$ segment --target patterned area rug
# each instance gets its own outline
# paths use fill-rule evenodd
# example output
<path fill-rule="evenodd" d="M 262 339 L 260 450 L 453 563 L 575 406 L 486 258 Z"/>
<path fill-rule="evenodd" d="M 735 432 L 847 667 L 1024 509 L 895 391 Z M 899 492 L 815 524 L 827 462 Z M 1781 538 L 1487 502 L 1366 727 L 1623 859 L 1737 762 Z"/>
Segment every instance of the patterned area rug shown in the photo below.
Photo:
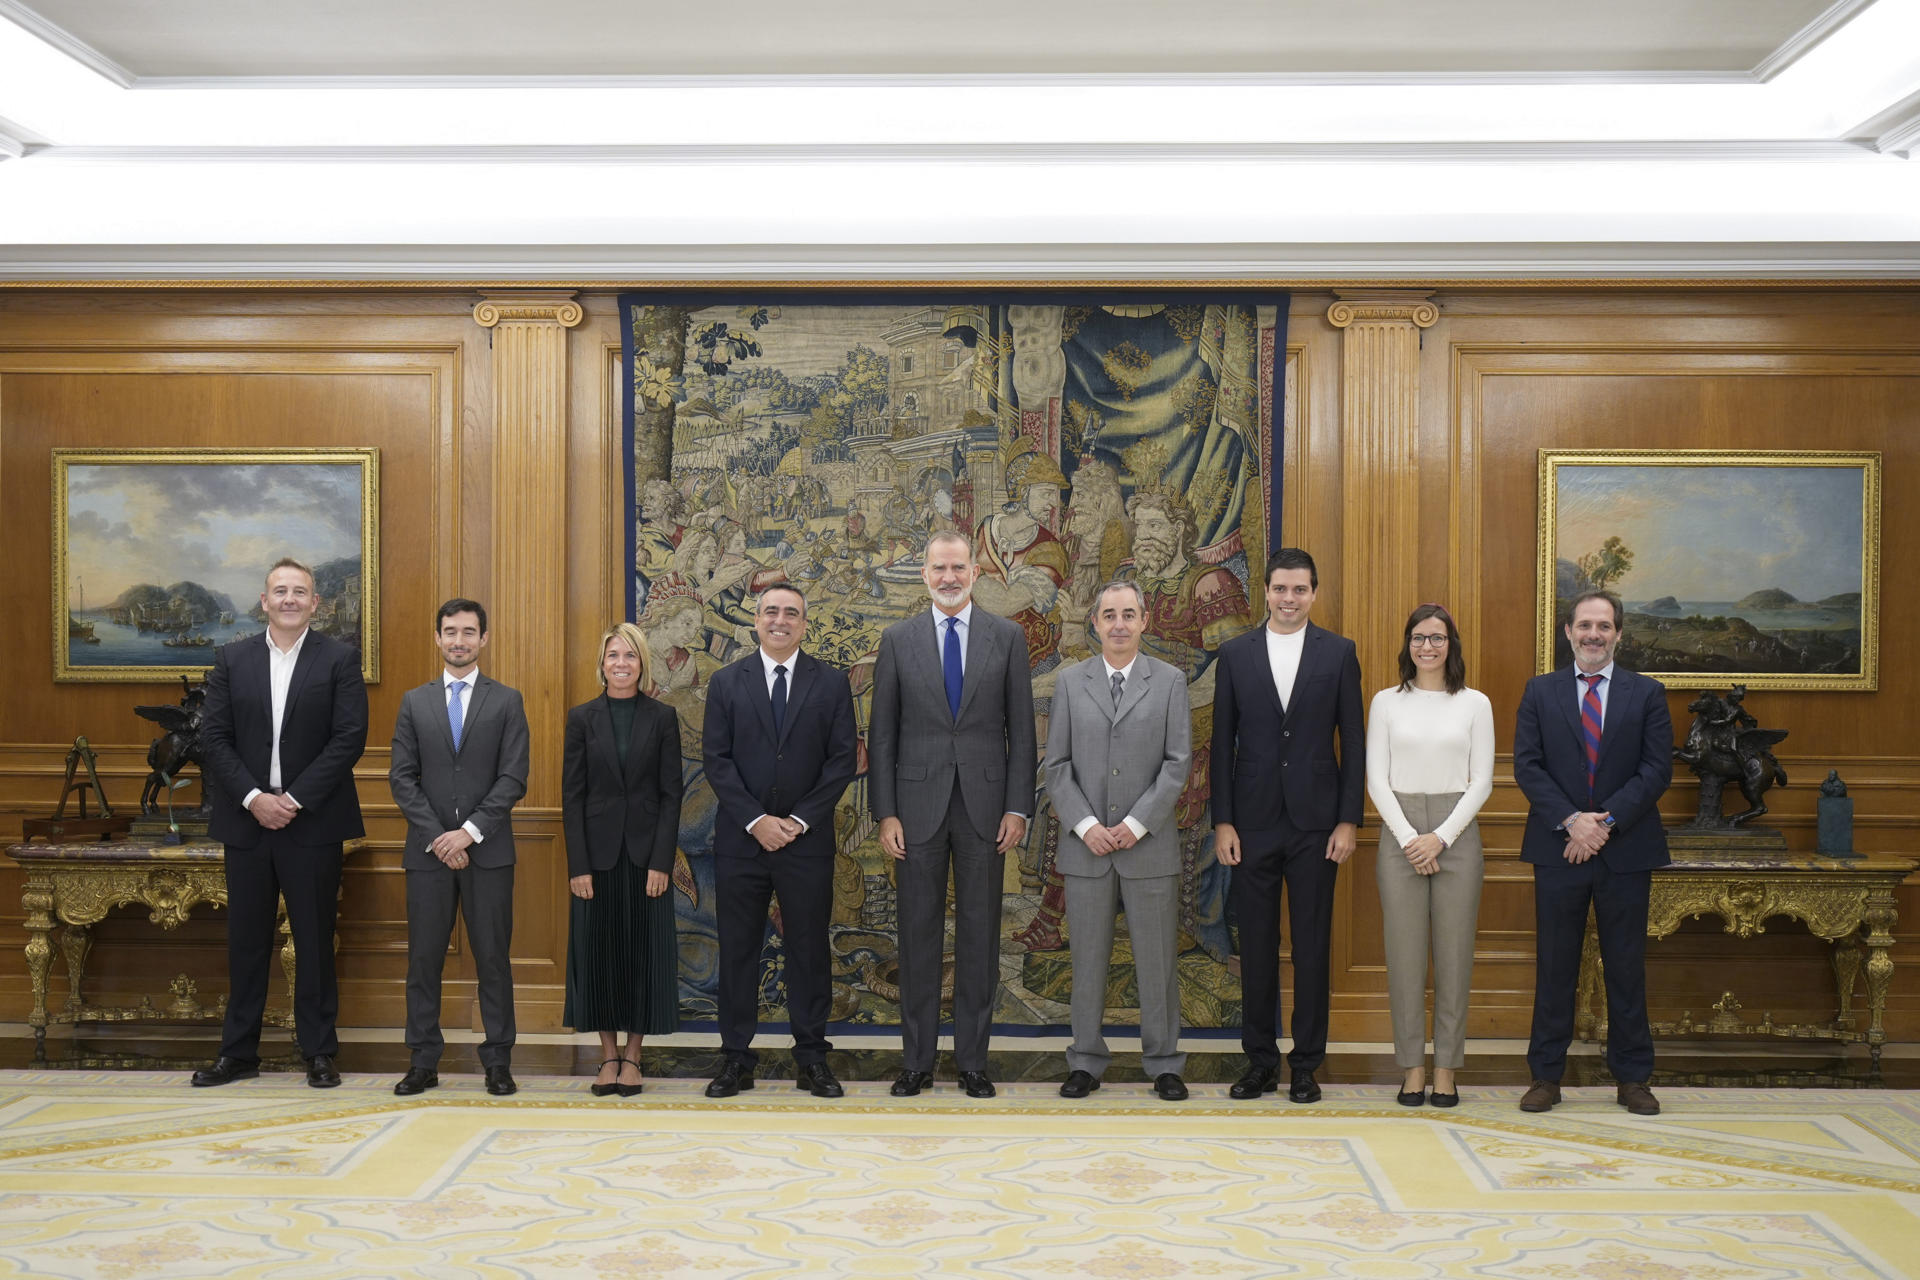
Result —
<path fill-rule="evenodd" d="M 1454 1112 L 1398 1108 L 1389 1089 L 1329 1086 L 1319 1106 L 1230 1102 L 1222 1085 L 1199 1086 L 1187 1104 L 1159 1103 L 1143 1085 L 1115 1082 L 1081 1103 L 1063 1102 L 1049 1085 L 1005 1085 L 995 1101 L 969 1101 L 945 1083 L 917 1100 L 890 1099 L 883 1083 L 855 1082 L 840 1102 L 816 1101 L 777 1079 L 724 1103 L 702 1098 L 703 1081 L 653 1081 L 638 1099 L 592 1099 L 585 1079 L 525 1079 L 516 1098 L 488 1099 L 477 1076 L 451 1077 L 422 1099 L 395 1099 L 391 1076 L 349 1075 L 343 1088 L 319 1093 L 289 1075 L 194 1091 L 178 1075 L 0 1071 L 0 1275 L 34 1277 L 704 1277 L 977 1275 L 1015 1277 L 1540 1277 L 1546 1280 L 1786 1280 L 1920 1275 L 1920 1093 L 1662 1089 L 1663 1116 L 1636 1120 L 1613 1104 L 1611 1090 L 1572 1089 L 1558 1110 L 1537 1118 L 1516 1110 L 1517 1088 L 1471 1091 Z"/>

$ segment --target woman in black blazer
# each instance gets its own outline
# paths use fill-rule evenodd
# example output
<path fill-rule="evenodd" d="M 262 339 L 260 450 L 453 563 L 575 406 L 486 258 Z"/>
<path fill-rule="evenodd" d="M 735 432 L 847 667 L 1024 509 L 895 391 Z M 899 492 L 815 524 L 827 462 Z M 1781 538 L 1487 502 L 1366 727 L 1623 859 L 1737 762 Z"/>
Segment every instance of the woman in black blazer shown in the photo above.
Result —
<path fill-rule="evenodd" d="M 598 675 L 606 693 L 568 711 L 563 766 L 563 809 L 571 902 L 564 1022 L 575 1029 L 599 1032 L 604 1060 L 591 1092 L 596 1096 L 640 1094 L 643 1085 L 639 1062 L 643 1036 L 677 1030 L 677 947 L 672 906 L 667 893 L 679 826 L 683 790 L 678 718 L 671 708 L 641 692 L 651 681 L 645 635 L 631 622 L 620 622 L 602 635 Z M 628 1032 L 624 1050 L 617 1041 L 621 1030 Z"/>

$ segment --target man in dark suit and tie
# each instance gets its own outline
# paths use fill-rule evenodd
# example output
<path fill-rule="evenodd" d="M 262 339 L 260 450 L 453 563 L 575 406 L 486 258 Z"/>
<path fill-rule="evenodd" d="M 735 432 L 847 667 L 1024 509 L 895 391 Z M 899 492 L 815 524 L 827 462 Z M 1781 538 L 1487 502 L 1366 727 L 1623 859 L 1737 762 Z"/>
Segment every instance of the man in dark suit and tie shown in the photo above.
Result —
<path fill-rule="evenodd" d="M 1573 1034 L 1579 969 L 1589 906 L 1596 920 L 1608 1005 L 1607 1063 L 1617 1085 L 1617 1102 L 1635 1115 L 1658 1115 L 1659 1105 L 1649 1087 L 1654 1055 L 1646 1002 L 1644 965 L 1651 873 L 1671 860 L 1656 804 L 1672 780 L 1673 733 L 1664 685 L 1613 663 L 1624 620 L 1620 600 L 1609 593 L 1591 589 L 1574 598 L 1565 632 L 1574 653 L 1574 665 L 1529 680 L 1519 706 L 1514 743 L 1514 777 L 1531 806 L 1523 838 L 1522 859 L 1534 867 L 1537 949 L 1536 990 L 1528 1059 L 1532 1083 L 1519 1105 L 1527 1112 L 1545 1112 L 1560 1101 L 1566 1053 Z"/>
<path fill-rule="evenodd" d="M 950 868 L 954 885 L 954 1044 L 960 1085 L 971 1098 L 992 1097 L 996 1091 L 986 1072 L 991 1021 L 999 985 L 999 939 L 1005 852 L 1024 836 L 1034 800 L 1037 758 L 1030 669 L 1023 629 L 972 604 L 972 589 L 979 572 L 967 534 L 944 530 L 925 544 L 922 573 L 933 607 L 889 627 L 882 635 L 873 679 L 869 739 L 869 792 L 882 848 L 900 863 L 898 894 L 899 961 L 904 1064 L 890 1092 L 911 1097 L 930 1085 L 938 1036 L 946 890 Z"/>
<path fill-rule="evenodd" d="M 1309 622 L 1319 580 L 1311 555 L 1294 547 L 1274 551 L 1266 566 L 1267 625 L 1222 644 L 1216 663 L 1211 770 L 1217 858 L 1233 869 L 1229 900 L 1237 921 L 1243 990 L 1243 1047 L 1250 1065 L 1229 1090 L 1233 1099 L 1255 1099 L 1278 1087 L 1279 913 L 1283 885 L 1288 906 L 1294 979 L 1289 1099 L 1302 1104 L 1318 1101 L 1322 1094 L 1314 1074 L 1324 1061 L 1329 1022 L 1331 929 L 1337 868 L 1352 854 L 1363 809 L 1365 756 L 1360 674 L 1354 643 Z"/>
<path fill-rule="evenodd" d="M 771 902 L 778 896 L 787 958 L 785 981 L 799 1087 L 826 1099 L 844 1095 L 826 1060 L 831 978 L 828 933 L 833 897 L 836 807 L 856 772 L 857 738 L 849 681 L 843 672 L 799 650 L 807 630 L 807 599 L 797 587 L 779 584 L 762 591 L 755 611 L 756 652 L 716 672 L 708 683 L 702 758 L 719 810 L 714 839 L 719 945 L 719 1015 L 724 1061 L 705 1094 L 720 1099 L 753 1087 L 757 1056 L 750 1047 L 758 1021 L 760 964 Z"/>
<path fill-rule="evenodd" d="M 445 662 L 442 676 L 404 695 L 393 735 L 389 779 L 395 802 L 409 823 L 403 856 L 408 914 L 407 1038 L 411 1065 L 393 1092 L 408 1097 L 438 1086 L 437 1067 L 444 1043 L 440 1022 L 442 973 L 456 913 L 463 915 L 474 960 L 485 1037 L 478 1050 L 489 1094 L 506 1097 L 517 1090 L 509 1069 L 515 1026 L 510 952 L 515 856 L 511 810 L 526 792 L 529 763 L 529 730 L 520 693 L 477 670 L 488 636 L 487 612 L 478 602 L 458 597 L 443 604 L 437 613 L 435 640 Z"/>
<path fill-rule="evenodd" d="M 344 842 L 365 834 L 352 770 L 365 748 L 368 708 L 358 651 L 309 627 L 319 602 L 313 573 L 297 560 L 281 559 L 269 572 L 261 601 L 268 623 L 266 634 L 237 640 L 216 650 L 203 711 L 202 734 L 210 833 L 224 845 L 230 990 L 221 1047 L 215 1061 L 191 1077 L 195 1086 L 215 1086 L 258 1075 L 259 1037 L 274 952 L 278 900 L 284 896 L 296 960 L 294 1011 L 298 1042 L 312 1087 L 337 1086 L 337 999 L 333 939 Z"/>

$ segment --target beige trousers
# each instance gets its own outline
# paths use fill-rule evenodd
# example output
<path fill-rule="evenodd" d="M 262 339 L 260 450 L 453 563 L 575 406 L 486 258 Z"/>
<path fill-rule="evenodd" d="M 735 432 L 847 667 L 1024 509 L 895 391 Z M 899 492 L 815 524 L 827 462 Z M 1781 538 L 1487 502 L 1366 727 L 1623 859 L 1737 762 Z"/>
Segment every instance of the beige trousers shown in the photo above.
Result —
<path fill-rule="evenodd" d="M 1433 1040 L 1435 1068 L 1457 1069 L 1464 1065 L 1465 1032 L 1484 868 L 1481 838 L 1475 821 L 1441 854 L 1437 873 L 1427 877 L 1414 870 L 1391 831 L 1381 830 L 1375 874 L 1381 902 L 1390 1006 L 1397 1066 L 1404 1070 L 1425 1064 L 1427 976 L 1431 954 L 1433 985 Z M 1417 832 L 1431 832 L 1452 811 L 1460 796 L 1395 793 L 1406 817 Z"/>

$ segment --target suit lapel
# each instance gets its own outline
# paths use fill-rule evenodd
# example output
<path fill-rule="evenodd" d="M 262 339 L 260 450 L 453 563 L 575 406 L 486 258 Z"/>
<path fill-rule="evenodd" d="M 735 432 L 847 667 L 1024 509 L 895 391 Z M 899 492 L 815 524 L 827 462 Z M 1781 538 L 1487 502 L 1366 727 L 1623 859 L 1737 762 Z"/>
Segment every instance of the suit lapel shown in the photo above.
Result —
<path fill-rule="evenodd" d="M 1113 704 L 1104 659 L 1098 654 L 1081 664 L 1083 670 L 1081 674 L 1089 699 L 1110 723 L 1118 718 Z"/>
<path fill-rule="evenodd" d="M 1133 669 L 1123 686 L 1121 701 L 1112 718 L 1116 722 L 1122 719 L 1142 701 L 1150 691 L 1151 671 L 1144 656 L 1136 657 Z M 1107 700 L 1111 702 L 1110 691 Z"/>
<path fill-rule="evenodd" d="M 1579 706 L 1581 685 L 1575 675 L 1576 668 L 1570 667 L 1561 672 L 1556 672 L 1552 683 L 1554 700 L 1558 703 L 1562 717 L 1577 753 L 1584 760 L 1584 734 Z"/>
<path fill-rule="evenodd" d="M 942 708 L 947 706 L 944 682 L 942 650 L 936 647 L 927 645 L 926 641 L 931 638 L 943 645 L 944 639 L 935 627 L 930 605 L 909 621 L 909 631 L 905 641 L 909 647 L 906 662 L 910 670 L 914 671 L 927 687 L 927 691 Z"/>
<path fill-rule="evenodd" d="M 965 715 L 973 699 L 978 681 L 974 676 L 991 663 L 998 650 L 998 644 L 991 632 L 981 625 L 982 609 L 976 604 L 970 619 L 965 648 L 963 687 L 959 710 L 956 721 Z M 944 700 L 944 672 L 941 691 Z"/>
<path fill-rule="evenodd" d="M 1308 622 L 1303 638 L 1300 658 L 1296 670 L 1292 688 L 1282 713 L 1282 724 L 1286 724 L 1300 704 L 1300 694 L 1317 665 L 1323 645 L 1320 628 Z M 1279 695 L 1276 687 L 1273 692 L 1277 703 Z M 1273 687 L 1273 681 L 1270 677 L 1268 684 Z"/>
<path fill-rule="evenodd" d="M 609 697 L 604 693 L 593 703 L 593 709 L 590 714 L 593 737 L 607 764 L 615 775 L 624 779 L 627 773 L 614 738 L 614 727 L 611 715 Z"/>
<path fill-rule="evenodd" d="M 1256 631 L 1247 633 L 1252 639 L 1249 649 L 1251 664 L 1258 677 L 1255 682 L 1261 691 L 1261 696 L 1271 710 L 1276 720 L 1285 720 L 1285 711 L 1280 702 L 1276 686 L 1267 636 L 1267 627 L 1264 622 Z"/>
<path fill-rule="evenodd" d="M 1615 664 L 1613 673 L 1605 683 L 1608 687 L 1602 723 L 1602 733 L 1597 758 L 1603 761 L 1618 736 L 1615 731 L 1616 712 L 1623 712 L 1626 706 L 1625 692 L 1633 674 Z"/>
<path fill-rule="evenodd" d="M 317 663 L 319 656 L 319 638 L 310 629 L 300 649 L 289 683 L 283 714 L 283 731 L 286 717 L 290 713 L 306 680 Z"/>
<path fill-rule="evenodd" d="M 742 692 L 746 700 L 754 709 L 763 732 L 770 741 L 775 737 L 771 710 L 770 691 L 765 682 L 765 671 L 757 648 L 752 654 L 735 664 L 737 669 L 736 679 L 744 686 Z M 789 706 L 791 709 L 792 701 L 790 688 Z"/>
<path fill-rule="evenodd" d="M 817 662 L 809 655 L 797 650 L 790 662 L 791 679 L 789 683 L 787 711 L 777 745 L 783 745 L 797 718 L 796 711 L 802 705 L 815 677 Z M 770 717 L 771 705 L 769 696 L 768 703 Z"/>
<path fill-rule="evenodd" d="M 493 684 L 491 680 L 476 670 L 469 680 L 469 688 L 464 700 L 461 743 L 456 752 L 463 751 L 465 745 L 471 738 L 475 727 L 480 721 L 488 695 Z M 446 724 L 448 735 L 451 742 L 451 725 L 443 710 L 442 721 Z"/>

